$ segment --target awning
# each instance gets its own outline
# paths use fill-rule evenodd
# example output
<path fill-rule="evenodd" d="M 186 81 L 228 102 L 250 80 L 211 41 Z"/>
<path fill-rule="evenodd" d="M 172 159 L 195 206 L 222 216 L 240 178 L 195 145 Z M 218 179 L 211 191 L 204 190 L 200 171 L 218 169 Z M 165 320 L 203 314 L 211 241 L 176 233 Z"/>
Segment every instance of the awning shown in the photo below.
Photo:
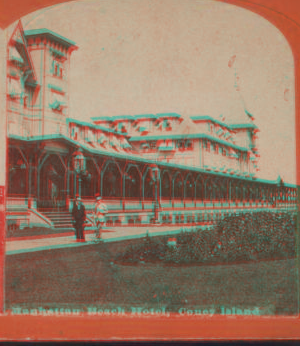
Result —
<path fill-rule="evenodd" d="M 160 151 L 174 151 L 175 149 L 174 145 L 163 145 L 163 144 L 159 146 L 158 149 Z"/>
<path fill-rule="evenodd" d="M 64 95 L 57 93 L 53 92 L 52 95 L 52 103 L 50 105 L 51 108 L 55 109 L 59 109 L 65 106 L 66 106 L 66 104 L 65 100 Z"/>
<path fill-rule="evenodd" d="M 140 126 L 138 131 L 142 133 L 143 132 L 148 132 L 148 128 L 144 126 L 141 127 Z"/>

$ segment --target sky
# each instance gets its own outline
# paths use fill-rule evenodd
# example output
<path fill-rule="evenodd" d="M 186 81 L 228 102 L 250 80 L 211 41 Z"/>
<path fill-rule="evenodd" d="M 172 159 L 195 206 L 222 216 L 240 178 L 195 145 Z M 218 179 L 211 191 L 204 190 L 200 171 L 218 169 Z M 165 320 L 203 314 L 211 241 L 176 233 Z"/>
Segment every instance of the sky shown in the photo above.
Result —
<path fill-rule="evenodd" d="M 23 18 L 22 22 L 25 30 L 41 28 L 47 28 L 76 42 L 79 49 L 73 53 L 71 59 L 69 117 L 89 121 L 90 117 L 175 112 L 183 116 L 200 115 L 210 115 L 216 118 L 221 114 L 225 114 L 225 121 L 242 122 L 248 118 L 242 112 L 244 106 L 253 115 L 260 130 L 257 146 L 260 152 L 258 177 L 275 181 L 279 174 L 286 182 L 295 183 L 295 127 L 294 64 L 291 49 L 280 31 L 263 18 L 245 9 L 211 0 L 126 0 L 118 1 L 85 0 L 66 3 L 35 12 Z M 235 87 L 237 81 L 239 92 Z"/>

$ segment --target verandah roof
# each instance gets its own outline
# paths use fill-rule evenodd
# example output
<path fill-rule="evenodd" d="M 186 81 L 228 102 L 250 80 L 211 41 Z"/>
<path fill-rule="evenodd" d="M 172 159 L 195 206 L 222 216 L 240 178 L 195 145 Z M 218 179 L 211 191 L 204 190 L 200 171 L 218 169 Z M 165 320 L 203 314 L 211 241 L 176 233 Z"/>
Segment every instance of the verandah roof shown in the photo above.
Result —
<path fill-rule="evenodd" d="M 100 149 L 92 148 L 89 146 L 79 142 L 75 141 L 64 135 L 60 134 L 51 135 L 38 136 L 27 138 L 19 136 L 14 135 L 10 135 L 8 140 L 12 140 L 20 142 L 31 143 L 45 141 L 62 141 L 67 142 L 67 144 L 75 148 L 81 147 L 85 152 L 96 155 L 100 155 L 120 159 L 141 162 L 139 163 L 155 164 L 158 166 L 171 169 L 179 169 L 192 172 L 206 174 L 222 178 L 227 178 L 234 179 L 238 181 L 251 182 L 261 183 L 271 185 L 278 185 L 278 181 L 259 179 L 255 178 L 253 179 L 246 177 L 241 176 L 237 177 L 230 174 L 219 172 L 208 172 L 202 168 L 190 166 L 186 166 L 173 163 L 162 162 L 144 158 L 140 156 L 126 153 L 116 152 L 108 152 L 104 150 Z M 296 188 L 297 186 L 292 184 L 288 184 L 284 183 L 284 187 Z"/>

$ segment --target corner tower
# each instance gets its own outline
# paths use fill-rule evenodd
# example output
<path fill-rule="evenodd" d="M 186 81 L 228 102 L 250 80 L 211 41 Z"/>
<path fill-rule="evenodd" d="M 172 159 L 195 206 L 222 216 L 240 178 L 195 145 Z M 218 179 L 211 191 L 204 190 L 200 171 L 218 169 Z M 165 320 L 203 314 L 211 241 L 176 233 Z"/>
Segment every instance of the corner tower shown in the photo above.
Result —
<path fill-rule="evenodd" d="M 63 37 L 47 29 L 37 29 L 35 30 L 28 30 L 24 32 L 27 44 L 27 48 L 35 68 L 36 76 L 36 80 L 39 87 L 35 89 L 32 99 L 32 107 L 39 111 L 39 126 L 32 126 L 35 128 L 33 135 L 49 135 L 58 133 L 67 134 L 67 129 L 66 120 L 68 116 L 69 96 L 69 89 L 70 61 L 71 53 L 78 48 L 74 42 Z"/>

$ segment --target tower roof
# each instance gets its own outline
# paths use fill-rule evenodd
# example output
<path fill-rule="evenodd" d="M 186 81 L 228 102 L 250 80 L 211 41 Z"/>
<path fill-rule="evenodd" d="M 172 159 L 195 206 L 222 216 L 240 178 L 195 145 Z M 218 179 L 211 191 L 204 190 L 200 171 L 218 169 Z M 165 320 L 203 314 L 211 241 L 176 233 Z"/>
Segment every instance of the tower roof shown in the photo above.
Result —
<path fill-rule="evenodd" d="M 228 105 L 222 112 L 224 118 L 226 123 L 229 125 L 244 124 L 253 124 L 252 120 L 253 116 L 252 115 L 246 108 L 245 103 L 241 95 L 238 90 L 233 90 L 227 97 L 227 105 Z"/>
<path fill-rule="evenodd" d="M 64 46 L 68 49 L 71 47 L 77 48 L 76 43 L 50 30 L 45 28 L 40 29 L 27 30 L 26 29 L 25 34 L 26 39 L 42 36 L 42 37 L 46 37 L 50 40 L 60 44 Z"/>

